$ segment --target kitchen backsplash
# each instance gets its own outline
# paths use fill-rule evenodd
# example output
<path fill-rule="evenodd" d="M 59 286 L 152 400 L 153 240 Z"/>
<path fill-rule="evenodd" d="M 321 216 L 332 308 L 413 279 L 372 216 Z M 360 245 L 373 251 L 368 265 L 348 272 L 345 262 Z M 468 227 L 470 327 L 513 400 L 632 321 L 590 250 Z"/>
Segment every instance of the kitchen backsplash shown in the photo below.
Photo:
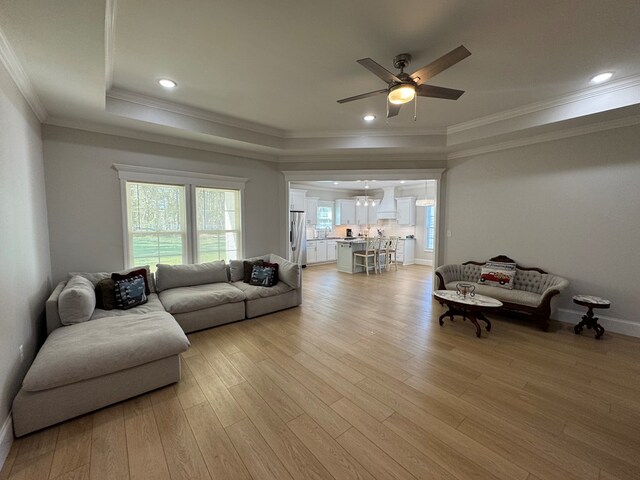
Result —
<path fill-rule="evenodd" d="M 396 224 L 395 221 L 386 221 L 384 225 L 374 225 L 369 229 L 365 226 L 349 225 L 351 226 L 335 226 L 332 230 L 327 232 L 326 237 L 346 237 L 346 228 L 351 228 L 353 236 L 357 236 L 361 233 L 363 236 L 372 235 L 376 235 L 378 228 L 382 230 L 384 236 L 394 236 L 405 237 L 408 235 L 415 235 L 416 226 L 401 226 Z M 306 231 L 307 239 L 318 238 L 316 237 L 325 238 L 324 231 L 316 231 L 314 228 L 308 227 Z"/>

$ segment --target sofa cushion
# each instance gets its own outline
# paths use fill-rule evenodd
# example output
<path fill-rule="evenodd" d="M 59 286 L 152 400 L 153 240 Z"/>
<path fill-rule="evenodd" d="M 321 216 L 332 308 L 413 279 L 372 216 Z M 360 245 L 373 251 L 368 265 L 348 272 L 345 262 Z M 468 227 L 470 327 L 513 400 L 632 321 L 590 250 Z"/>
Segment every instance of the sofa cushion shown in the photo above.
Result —
<path fill-rule="evenodd" d="M 252 300 L 274 296 L 294 290 L 294 289 L 284 282 L 280 282 L 272 287 L 254 286 L 243 282 L 243 281 L 233 282 L 232 285 L 242 291 L 246 296 L 246 300 Z"/>
<path fill-rule="evenodd" d="M 141 305 L 147 302 L 147 296 L 145 292 L 146 288 L 145 280 L 143 275 L 138 275 L 118 280 L 115 280 L 115 286 L 116 302 L 117 308 L 125 310 Z"/>
<path fill-rule="evenodd" d="M 167 311 L 173 314 L 186 313 L 195 311 L 224 304 L 244 301 L 245 297 L 244 293 L 230 284 L 226 283 L 216 283 L 212 284 L 175 288 L 161 291 L 159 295 L 161 301 Z"/>
<path fill-rule="evenodd" d="M 113 272 L 71 272 L 67 275 L 69 279 L 75 275 L 79 275 L 90 280 L 95 287 L 101 279 L 111 278 Z M 144 266 L 137 266 L 116 272 L 122 275 L 125 275 L 136 270 L 145 269 L 147 274 L 147 284 L 151 293 L 155 293 L 156 291 L 153 273 L 150 272 L 150 268 L 149 264 Z"/>
<path fill-rule="evenodd" d="M 40 391 L 65 385 L 134 367 L 181 353 L 188 348 L 189 343 L 183 331 L 172 316 L 165 312 L 156 312 L 144 315 L 128 315 L 116 318 L 106 318 L 60 328 L 51 333 L 36 357 L 23 382 L 23 389 L 27 391 Z"/>
<path fill-rule="evenodd" d="M 108 310 L 96 308 L 91 317 L 91 321 L 108 317 L 118 317 L 130 315 L 142 315 L 154 312 L 164 312 L 165 310 L 157 294 L 153 293 L 147 297 L 147 301 L 146 303 L 132 308 L 128 310 L 122 310 L 118 309 Z"/>
<path fill-rule="evenodd" d="M 515 289 L 511 290 L 485 285 L 478 284 L 476 287 L 475 293 L 491 297 L 498 300 L 505 302 L 534 307 L 539 306 L 542 298 L 540 294 Z M 457 281 L 446 283 L 447 290 L 456 290 Z"/>
<path fill-rule="evenodd" d="M 280 282 L 284 282 L 294 289 L 301 288 L 301 268 L 299 264 L 287 260 L 275 254 L 271 254 L 268 261 L 272 263 L 276 263 L 279 265 L 278 270 L 278 277 Z"/>
<path fill-rule="evenodd" d="M 70 325 L 88 321 L 91 317 L 96 305 L 96 298 L 94 290 L 94 285 L 87 279 L 81 276 L 76 275 L 69 280 L 58 298 L 58 311 L 62 325 Z"/>
<path fill-rule="evenodd" d="M 185 287 L 223 282 L 228 282 L 226 266 L 223 260 L 214 262 L 195 264 L 174 265 L 158 264 L 156 274 L 156 287 L 159 292 L 174 288 Z"/>

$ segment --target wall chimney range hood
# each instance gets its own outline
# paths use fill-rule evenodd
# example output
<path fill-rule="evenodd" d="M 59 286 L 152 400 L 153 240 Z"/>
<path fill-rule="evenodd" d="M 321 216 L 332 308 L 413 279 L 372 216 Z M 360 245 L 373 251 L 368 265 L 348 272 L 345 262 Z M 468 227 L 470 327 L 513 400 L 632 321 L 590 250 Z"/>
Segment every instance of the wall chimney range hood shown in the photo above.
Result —
<path fill-rule="evenodd" d="M 395 187 L 383 187 L 384 194 L 381 202 L 377 211 L 377 220 L 383 220 L 396 219 L 396 211 Z"/>

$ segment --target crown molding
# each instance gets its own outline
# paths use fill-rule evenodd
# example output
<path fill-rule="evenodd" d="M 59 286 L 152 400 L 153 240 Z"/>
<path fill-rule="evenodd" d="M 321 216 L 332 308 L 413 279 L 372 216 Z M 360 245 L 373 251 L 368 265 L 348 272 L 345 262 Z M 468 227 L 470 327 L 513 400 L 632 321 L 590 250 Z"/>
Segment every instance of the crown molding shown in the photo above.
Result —
<path fill-rule="evenodd" d="M 453 152 L 447 155 L 447 160 L 470 157 L 498 151 L 516 148 L 535 144 L 548 142 L 582 135 L 631 126 L 640 124 L 640 114 L 622 118 L 578 127 L 564 129 L 520 139 L 464 150 Z"/>
<path fill-rule="evenodd" d="M 280 138 L 284 138 L 284 131 L 279 129 L 221 114 L 164 100 L 118 88 L 112 88 L 106 92 L 106 97 L 131 103 L 151 108 L 159 109 L 180 115 L 207 121 L 212 123 L 241 129 L 261 134 Z"/>
<path fill-rule="evenodd" d="M 17 87 L 35 115 L 43 123 L 49 114 L 38 96 L 33 85 L 20 62 L 3 31 L 0 28 L 0 61 L 4 66 L 15 83 Z"/>
<path fill-rule="evenodd" d="M 211 144 L 204 142 L 159 134 L 133 130 L 129 128 L 113 126 L 99 123 L 59 117 L 48 117 L 45 123 L 47 125 L 62 127 L 102 134 L 121 137 L 150 142 L 204 151 L 248 159 L 257 160 L 268 162 L 277 162 L 277 157 L 252 151 L 232 148 Z"/>
<path fill-rule="evenodd" d="M 356 151 L 347 153 L 341 152 L 331 155 L 311 155 L 289 156 L 281 156 L 276 159 L 280 164 L 295 163 L 309 163 L 318 162 L 337 161 L 335 160 L 350 162 L 364 161 L 372 163 L 385 162 L 446 162 L 446 154 L 444 151 L 440 153 L 428 153 L 418 154 L 414 153 L 410 154 L 396 153 L 374 154 L 365 154 Z"/>
<path fill-rule="evenodd" d="M 449 135 L 507 120 L 560 106 L 585 100 L 619 91 L 625 89 L 640 86 L 640 75 L 623 78 L 605 85 L 584 89 L 571 94 L 544 101 L 532 103 L 524 106 L 500 112 L 450 126 L 446 128 L 446 134 Z"/>
<path fill-rule="evenodd" d="M 333 169 L 327 170 L 280 170 L 286 180 L 291 182 L 302 181 L 326 180 L 327 176 L 338 181 L 346 181 L 362 179 L 363 176 L 370 180 L 397 180 L 400 174 L 404 180 L 418 180 L 441 179 L 442 173 L 446 170 L 443 168 L 428 168 L 426 169 L 377 169 L 337 170 Z"/>
<path fill-rule="evenodd" d="M 106 0 L 105 13 L 105 91 L 109 91 L 112 87 L 113 83 L 114 61 L 115 35 L 116 8 L 117 0 Z"/>
<path fill-rule="evenodd" d="M 373 137 L 408 136 L 441 136 L 447 134 L 447 127 L 427 128 L 405 127 L 407 128 L 394 128 L 389 130 L 371 129 L 366 129 L 342 131 L 289 131 L 284 133 L 284 138 L 294 138 L 298 139 L 311 138 L 337 138 L 360 137 L 362 136 Z"/>

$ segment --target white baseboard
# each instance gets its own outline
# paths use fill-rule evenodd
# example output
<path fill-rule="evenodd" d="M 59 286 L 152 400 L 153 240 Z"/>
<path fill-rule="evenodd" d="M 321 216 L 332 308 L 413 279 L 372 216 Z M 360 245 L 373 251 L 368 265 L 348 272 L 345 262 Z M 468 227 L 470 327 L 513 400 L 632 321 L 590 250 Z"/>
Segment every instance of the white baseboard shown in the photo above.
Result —
<path fill-rule="evenodd" d="M 12 418 L 11 413 L 6 419 L 0 431 L 0 470 L 1 470 L 8 455 L 10 451 L 14 438 L 13 433 Z"/>
<path fill-rule="evenodd" d="M 601 316 L 597 310 L 594 311 L 595 315 L 599 319 L 598 322 L 605 328 L 605 332 L 609 331 L 635 337 L 640 337 L 640 323 L 627 320 L 604 316 Z M 551 317 L 565 323 L 576 325 L 582 320 L 582 316 L 586 314 L 586 309 L 582 311 L 574 310 L 570 309 L 558 308 L 556 314 Z"/>
<path fill-rule="evenodd" d="M 415 258 L 415 264 L 427 266 L 432 266 L 433 264 L 432 260 Z"/>

